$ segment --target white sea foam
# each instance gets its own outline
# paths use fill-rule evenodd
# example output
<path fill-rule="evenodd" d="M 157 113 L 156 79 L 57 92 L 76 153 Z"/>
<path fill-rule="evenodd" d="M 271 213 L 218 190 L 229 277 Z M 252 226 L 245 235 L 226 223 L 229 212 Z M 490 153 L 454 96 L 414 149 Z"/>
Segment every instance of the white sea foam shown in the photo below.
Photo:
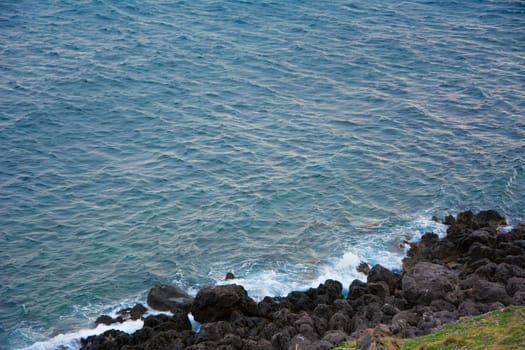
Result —
<path fill-rule="evenodd" d="M 511 232 L 514 227 L 515 226 L 508 225 L 506 226 L 500 226 L 498 227 L 498 231 L 505 233 L 507 233 Z"/>
<path fill-rule="evenodd" d="M 22 349 L 25 350 L 51 350 L 60 349 L 75 350 L 80 348 L 80 339 L 94 335 L 101 334 L 111 329 L 122 331 L 128 333 L 132 333 L 143 327 L 143 320 L 129 320 L 122 323 L 118 323 L 110 325 L 99 325 L 95 328 L 89 329 L 82 329 L 69 333 L 57 335 L 50 339 L 37 342 L 30 346 Z"/>
<path fill-rule="evenodd" d="M 265 296 L 284 296 L 295 290 L 304 290 L 315 287 L 329 279 L 340 281 L 345 290 L 354 279 L 366 280 L 366 276 L 356 270 L 360 262 L 366 262 L 371 266 L 378 264 L 393 270 L 400 270 L 408 245 L 402 245 L 403 241 L 415 242 L 421 238 L 424 233 L 433 232 L 444 238 L 446 231 L 446 226 L 428 219 L 425 214 L 409 221 L 386 229 L 381 226 L 385 223 L 379 223 L 375 229 L 382 230 L 381 234 L 369 234 L 369 238 L 365 241 L 361 240 L 355 244 L 348 243 L 343 255 L 330 258 L 315 268 L 315 272 L 306 274 L 304 270 L 311 270 L 311 266 L 302 265 L 290 266 L 283 272 L 270 269 L 251 272 L 232 281 L 226 281 L 216 278 L 217 286 L 231 283 L 241 284 L 246 289 L 251 297 L 258 300 Z"/>
<path fill-rule="evenodd" d="M 304 290 L 315 287 L 329 279 L 341 281 L 345 290 L 354 279 L 366 280 L 366 276 L 355 269 L 362 262 L 366 262 L 370 265 L 380 264 L 390 269 L 400 269 L 402 260 L 406 251 L 397 245 L 397 249 L 388 249 L 389 244 L 384 241 L 392 241 L 394 246 L 403 240 L 418 241 L 425 232 L 433 232 L 443 237 L 446 231 L 446 226 L 423 217 L 419 217 L 402 225 L 396 225 L 387 229 L 378 224 L 376 229 L 381 230 L 382 234 L 370 234 L 366 242 L 360 241 L 356 244 L 348 244 L 342 255 L 330 258 L 315 267 L 313 272 L 305 273 L 306 269 L 311 272 L 312 266 L 301 265 L 289 266 L 282 270 L 272 269 L 260 270 L 241 275 L 233 281 L 224 281 L 217 276 L 215 284 L 220 285 L 235 283 L 243 286 L 252 298 L 259 300 L 266 296 L 284 296 L 295 290 Z M 127 321 L 121 324 L 114 324 L 110 326 L 102 325 L 92 329 L 82 329 L 66 334 L 60 334 L 50 339 L 38 342 L 24 349 L 35 350 L 60 348 L 74 350 L 80 348 L 80 338 L 100 334 L 110 329 L 117 329 L 131 334 L 142 327 L 143 321 Z M 117 311 L 143 301 L 145 295 L 139 295 L 136 300 L 126 300 L 116 305 L 104 308 L 104 312 L 112 317 L 118 316 Z M 190 321 L 195 332 L 199 332 L 200 324 L 189 314 Z M 147 314 L 169 313 L 149 309 Z M 186 291 L 193 295 L 198 292 L 194 288 Z"/>
<path fill-rule="evenodd" d="M 197 333 L 198 332 L 200 331 L 201 325 L 199 322 L 195 321 L 193 314 L 191 312 L 189 313 L 188 314 L 188 318 L 190 321 L 192 328 L 193 331 Z"/>
<path fill-rule="evenodd" d="M 227 281 L 217 280 L 217 285 L 221 285 L 233 283 L 241 285 L 245 288 L 250 296 L 256 300 L 260 300 L 265 296 L 285 296 L 290 292 L 296 290 L 305 290 L 312 287 L 316 287 L 328 279 L 332 279 L 342 282 L 345 288 L 349 283 L 355 279 L 365 279 L 366 276 L 356 271 L 356 268 L 363 259 L 356 250 L 348 250 L 342 256 L 329 260 L 324 263 L 319 265 L 315 271 L 311 273 L 304 273 L 305 270 L 311 269 L 311 267 L 303 266 L 299 265 L 295 266 L 290 266 L 288 272 L 281 272 L 271 269 L 254 272 L 242 277 Z"/>
<path fill-rule="evenodd" d="M 80 339 L 95 335 L 98 335 L 112 329 L 122 331 L 131 334 L 143 327 L 143 320 L 127 320 L 122 323 L 116 323 L 109 325 L 100 324 L 93 328 L 82 328 L 62 334 L 55 335 L 47 339 L 38 341 L 30 346 L 20 348 L 20 350 L 50 350 L 52 349 L 75 350 L 80 348 Z M 123 309 L 132 307 L 138 303 L 146 304 L 144 301 L 144 295 L 137 295 L 137 299 L 126 299 L 114 305 L 98 306 L 91 305 L 81 308 L 76 308 L 76 314 L 88 319 L 93 323 L 95 319 L 92 315 L 99 315 L 104 314 L 114 318 L 119 316 L 118 311 Z M 161 314 L 165 314 L 169 316 L 174 315 L 168 311 L 157 311 L 146 306 L 147 310 L 145 316 Z M 41 334 L 37 339 L 42 338 Z"/>

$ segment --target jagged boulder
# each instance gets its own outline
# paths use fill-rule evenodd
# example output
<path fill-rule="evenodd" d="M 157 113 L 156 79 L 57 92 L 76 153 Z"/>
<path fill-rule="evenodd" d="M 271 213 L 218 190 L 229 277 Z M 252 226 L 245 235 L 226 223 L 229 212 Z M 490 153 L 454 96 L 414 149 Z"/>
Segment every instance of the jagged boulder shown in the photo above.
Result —
<path fill-rule="evenodd" d="M 171 285 L 160 284 L 150 289 L 147 298 L 147 304 L 152 308 L 156 310 L 163 311 L 169 311 L 178 309 L 186 311 L 190 310 L 193 298 L 181 289 L 175 286 Z"/>
<path fill-rule="evenodd" d="M 358 340 L 357 350 L 395 350 L 400 349 L 400 345 L 397 339 L 393 337 L 388 326 L 382 324 L 378 324 L 375 328 L 371 329 L 367 329 L 363 336 Z"/>
<path fill-rule="evenodd" d="M 504 217 L 496 211 L 494 210 L 488 210 L 484 211 L 480 211 L 477 215 L 476 214 L 473 221 L 479 226 L 481 227 L 490 226 L 497 226 L 506 225 L 506 221 Z"/>
<path fill-rule="evenodd" d="M 139 303 L 134 306 L 134 307 L 130 308 L 126 308 L 121 310 L 116 313 L 126 318 L 129 318 L 133 320 L 137 320 L 143 317 L 143 316 L 147 311 L 146 307 Z"/>
<path fill-rule="evenodd" d="M 479 243 L 489 247 L 495 247 L 497 240 L 497 230 L 493 227 L 484 227 L 474 231 L 467 235 L 462 242 L 465 247 L 469 247 L 475 243 Z"/>
<path fill-rule="evenodd" d="M 525 278 L 515 277 L 513 277 L 508 280 L 506 287 L 506 290 L 509 296 L 513 297 L 516 293 L 521 292 L 525 292 Z"/>
<path fill-rule="evenodd" d="M 307 292 L 296 291 L 292 291 L 286 297 L 290 304 L 290 309 L 296 313 L 302 311 L 312 311 L 315 306 L 314 300 L 312 300 Z"/>
<path fill-rule="evenodd" d="M 161 332 L 173 330 L 178 331 L 191 330 L 191 324 L 187 316 L 187 314 L 180 310 L 175 312 L 173 316 L 169 316 L 164 314 L 152 315 L 149 316 L 144 319 L 144 326 L 155 330 L 155 332 Z"/>
<path fill-rule="evenodd" d="M 444 223 L 448 225 L 459 225 L 464 227 L 468 227 L 473 229 L 477 229 L 482 227 L 495 226 L 506 225 L 505 218 L 495 210 L 491 210 L 481 211 L 477 214 L 473 214 L 471 210 L 459 213 L 455 219 L 451 216 L 447 216 Z"/>
<path fill-rule="evenodd" d="M 245 289 L 239 285 L 231 284 L 233 285 L 214 286 L 202 288 L 197 294 L 193 302 L 191 311 L 196 321 L 202 323 L 213 322 L 223 320 L 228 320 L 234 311 L 238 311 L 247 316 L 255 316 L 258 314 L 257 305 L 248 295 Z"/>
<path fill-rule="evenodd" d="M 120 323 L 124 322 L 124 319 L 121 317 L 120 316 L 116 318 L 115 319 L 107 315 L 102 315 L 97 318 L 95 322 L 95 325 L 103 324 L 106 325 L 110 325 L 114 323 Z"/>
<path fill-rule="evenodd" d="M 336 300 L 342 298 L 342 284 L 338 281 L 327 279 L 324 283 L 320 284 L 317 288 L 311 288 L 306 292 L 315 305 L 322 304 L 326 304 L 330 305 Z"/>
<path fill-rule="evenodd" d="M 368 293 L 367 284 L 359 280 L 356 279 L 352 281 L 352 282 L 348 289 L 348 294 L 347 298 L 351 300 L 355 300 Z"/>
<path fill-rule="evenodd" d="M 429 305 L 433 300 L 440 299 L 450 301 L 452 294 L 458 287 L 458 283 L 456 275 L 449 269 L 441 265 L 425 262 L 419 262 L 408 271 L 402 278 L 402 289 L 405 299 L 410 303 L 414 305 L 420 304 Z"/>
<path fill-rule="evenodd" d="M 398 337 L 411 337 L 415 335 L 415 326 L 419 323 L 420 318 L 415 312 L 409 311 L 401 311 L 395 315 L 392 319 L 390 327 L 391 331 Z"/>
<path fill-rule="evenodd" d="M 385 282 L 388 287 L 388 291 L 392 292 L 400 287 L 400 282 L 401 278 L 399 274 L 393 272 L 386 268 L 378 264 L 373 266 L 373 267 L 369 272 L 367 276 L 367 282 L 370 283 Z"/>
<path fill-rule="evenodd" d="M 415 264 L 422 261 L 434 262 L 435 260 L 446 262 L 454 260 L 459 254 L 456 244 L 448 240 L 440 240 L 438 235 L 434 233 L 425 233 L 418 243 L 412 243 L 407 255 L 403 260 L 403 271 L 407 271 Z M 454 229 L 450 229 L 451 233 L 453 230 Z"/>
<path fill-rule="evenodd" d="M 286 308 L 290 308 L 291 304 L 289 300 L 285 297 L 272 297 L 266 296 L 263 300 L 259 302 L 257 306 L 258 308 L 258 312 L 261 316 L 266 317 L 270 317 L 270 315 L 279 310 Z"/>

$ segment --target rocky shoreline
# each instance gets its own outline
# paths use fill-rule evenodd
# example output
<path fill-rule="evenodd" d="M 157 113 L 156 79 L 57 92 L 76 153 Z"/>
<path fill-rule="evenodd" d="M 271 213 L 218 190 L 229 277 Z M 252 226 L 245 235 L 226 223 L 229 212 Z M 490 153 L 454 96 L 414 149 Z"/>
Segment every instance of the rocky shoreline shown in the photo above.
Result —
<path fill-rule="evenodd" d="M 447 217 L 443 221 L 448 227 L 446 237 L 440 239 L 435 233 L 426 233 L 418 243 L 412 243 L 403 264 L 403 271 L 395 272 L 378 265 L 371 267 L 362 264 L 359 270 L 367 274 L 367 283 L 355 280 L 349 285 L 347 298 L 342 296 L 343 286 L 339 281 L 330 280 L 306 291 L 294 291 L 283 297 L 267 297 L 257 303 L 249 297 L 243 287 L 235 284 L 202 288 L 194 299 L 175 286 L 160 285 L 152 288 L 148 296 L 148 305 L 156 310 L 171 311 L 172 315 L 159 314 L 145 317 L 143 328 L 133 334 L 113 330 L 81 340 L 82 350 L 123 349 L 129 350 L 190 349 L 194 350 L 217 349 L 259 350 L 272 349 L 331 349 L 349 339 L 359 339 L 357 349 L 399 349 L 395 337 L 411 337 L 428 333 L 441 325 L 455 321 L 464 316 L 471 316 L 512 305 L 525 305 L 525 226 L 519 224 L 507 233 L 498 232 L 498 227 L 505 224 L 504 218 L 493 209 L 474 214 L 470 211 Z M 119 320 L 102 315 L 96 322 L 107 323 L 142 318 L 146 310 L 141 304 L 122 312 Z M 188 316 L 189 312 L 202 325 L 199 332 L 193 332 Z"/>

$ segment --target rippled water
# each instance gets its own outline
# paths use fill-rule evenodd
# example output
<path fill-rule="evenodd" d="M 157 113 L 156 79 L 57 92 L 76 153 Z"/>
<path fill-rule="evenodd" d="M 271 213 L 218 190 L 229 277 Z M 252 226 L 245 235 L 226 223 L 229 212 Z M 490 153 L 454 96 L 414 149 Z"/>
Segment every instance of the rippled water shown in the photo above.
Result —
<path fill-rule="evenodd" d="M 176 283 L 190 291 L 219 281 L 232 270 L 254 297 L 310 287 L 330 276 L 348 284 L 358 276 L 353 268 L 361 259 L 397 268 L 403 252 L 398 249 L 399 239 L 414 238 L 428 230 L 444 231 L 429 218 L 468 209 L 497 208 L 511 222 L 525 221 L 525 4 L 521 1 L 279 1 L 134 1 L 127 3 L 106 0 L 58 1 L 1 1 L 0 6 L 0 336 L 0 348 L 15 349 L 39 342 L 44 349 L 77 343 L 52 337 L 88 328 L 97 314 L 144 299 L 144 293 L 156 282 Z"/>

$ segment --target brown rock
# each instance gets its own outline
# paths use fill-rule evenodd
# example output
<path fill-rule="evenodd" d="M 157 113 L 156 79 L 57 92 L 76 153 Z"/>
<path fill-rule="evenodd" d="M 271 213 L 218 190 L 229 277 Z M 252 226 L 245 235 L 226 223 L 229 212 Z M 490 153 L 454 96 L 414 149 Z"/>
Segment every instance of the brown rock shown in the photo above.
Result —
<path fill-rule="evenodd" d="M 357 271 L 362 273 L 366 275 L 367 275 L 370 270 L 370 268 L 368 264 L 364 262 L 361 262 L 357 267 L 356 269 Z"/>
<path fill-rule="evenodd" d="M 358 341 L 357 350 L 396 350 L 400 349 L 400 345 L 397 339 L 393 337 L 388 327 L 384 324 L 380 324 L 373 329 L 367 329 L 364 335 L 360 337 Z"/>

